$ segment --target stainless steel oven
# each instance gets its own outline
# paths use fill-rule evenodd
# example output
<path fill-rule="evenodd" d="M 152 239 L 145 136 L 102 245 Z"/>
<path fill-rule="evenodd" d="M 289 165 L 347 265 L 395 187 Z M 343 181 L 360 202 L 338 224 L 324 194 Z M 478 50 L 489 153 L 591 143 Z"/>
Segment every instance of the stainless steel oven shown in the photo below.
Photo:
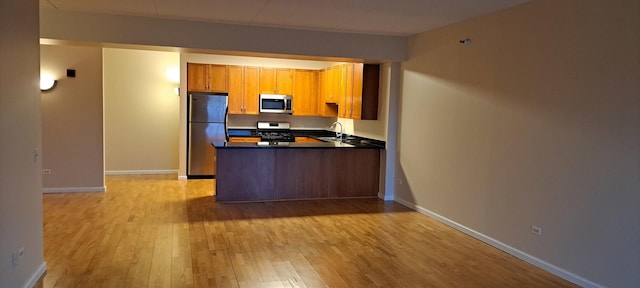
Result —
<path fill-rule="evenodd" d="M 260 113 L 271 113 L 292 114 L 292 95 L 267 94 L 260 94 L 259 107 L 260 105 Z"/>

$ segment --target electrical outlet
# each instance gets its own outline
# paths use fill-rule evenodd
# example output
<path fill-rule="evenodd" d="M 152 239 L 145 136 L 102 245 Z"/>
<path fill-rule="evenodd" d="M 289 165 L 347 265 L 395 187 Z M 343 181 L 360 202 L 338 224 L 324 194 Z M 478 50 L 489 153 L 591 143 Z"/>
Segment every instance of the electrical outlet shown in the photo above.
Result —
<path fill-rule="evenodd" d="M 43 175 L 50 175 L 51 173 L 51 169 L 43 169 L 42 172 Z"/>
<path fill-rule="evenodd" d="M 24 255 L 24 247 L 21 247 L 21 248 L 17 250 L 12 253 L 12 266 L 13 268 L 17 267 L 20 263 Z"/>
<path fill-rule="evenodd" d="M 531 227 L 531 231 L 532 233 L 540 236 L 542 233 L 542 228 L 534 225 L 532 226 Z"/>
<path fill-rule="evenodd" d="M 402 185 L 403 183 L 403 182 L 402 178 L 398 178 L 398 180 L 397 180 L 399 185 Z"/>

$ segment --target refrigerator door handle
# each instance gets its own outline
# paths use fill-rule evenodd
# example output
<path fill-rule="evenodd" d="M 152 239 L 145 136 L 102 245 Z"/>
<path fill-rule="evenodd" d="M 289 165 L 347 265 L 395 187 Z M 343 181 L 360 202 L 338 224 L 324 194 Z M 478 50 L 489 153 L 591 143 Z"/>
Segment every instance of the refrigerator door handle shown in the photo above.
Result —
<path fill-rule="evenodd" d="M 225 141 L 228 142 L 229 142 L 228 126 L 228 114 L 229 110 L 227 105 L 225 112 L 224 123 L 225 137 Z"/>

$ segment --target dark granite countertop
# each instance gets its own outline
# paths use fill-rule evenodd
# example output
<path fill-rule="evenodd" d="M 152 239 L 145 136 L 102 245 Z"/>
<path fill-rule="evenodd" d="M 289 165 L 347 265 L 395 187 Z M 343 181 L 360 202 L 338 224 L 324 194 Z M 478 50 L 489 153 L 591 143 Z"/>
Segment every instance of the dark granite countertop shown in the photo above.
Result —
<path fill-rule="evenodd" d="M 378 147 L 365 147 L 363 146 L 361 147 L 345 143 L 334 141 L 330 142 L 307 143 L 285 142 L 215 142 L 211 144 L 217 149 L 234 148 L 265 148 L 269 149 L 278 148 L 286 149 L 297 148 L 313 148 L 317 149 L 338 148 L 358 148 L 381 149 Z"/>
<path fill-rule="evenodd" d="M 221 142 L 211 143 L 215 147 L 220 149 L 229 148 L 317 148 L 321 149 L 326 148 L 348 148 L 381 149 L 385 149 L 385 141 L 366 138 L 347 134 L 343 134 L 342 142 L 336 139 L 336 132 L 324 130 L 298 129 L 292 129 L 291 132 L 295 137 L 310 137 L 323 141 L 318 143 L 294 142 L 260 142 L 256 143 L 244 142 Z M 257 136 L 256 129 L 244 128 L 245 129 L 229 128 L 229 137 L 253 137 Z"/>

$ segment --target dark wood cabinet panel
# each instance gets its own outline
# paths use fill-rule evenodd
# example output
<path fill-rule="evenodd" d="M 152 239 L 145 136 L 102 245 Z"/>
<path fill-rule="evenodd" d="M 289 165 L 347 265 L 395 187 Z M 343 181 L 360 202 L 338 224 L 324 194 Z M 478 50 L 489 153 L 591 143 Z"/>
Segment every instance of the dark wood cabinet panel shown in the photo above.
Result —
<path fill-rule="evenodd" d="M 299 149 L 247 148 L 245 149 L 217 149 L 216 201 L 221 202 L 255 201 L 363 197 L 377 197 L 379 191 L 380 163 L 380 149 Z"/>
<path fill-rule="evenodd" d="M 309 149 L 279 149 L 276 153 L 276 165 L 277 169 L 276 173 L 275 182 L 274 199 L 278 200 L 283 199 L 298 199 L 327 198 L 329 190 L 330 164 L 330 157 L 331 150 Z"/>
<path fill-rule="evenodd" d="M 378 195 L 379 188 L 380 150 L 376 149 L 337 149 L 331 153 L 331 162 L 332 171 L 329 197 L 374 197 Z"/>
<path fill-rule="evenodd" d="M 216 201 L 224 202 L 229 201 L 250 201 L 273 200 L 275 154 L 275 150 L 259 149 L 217 149 L 217 158 Z"/>

